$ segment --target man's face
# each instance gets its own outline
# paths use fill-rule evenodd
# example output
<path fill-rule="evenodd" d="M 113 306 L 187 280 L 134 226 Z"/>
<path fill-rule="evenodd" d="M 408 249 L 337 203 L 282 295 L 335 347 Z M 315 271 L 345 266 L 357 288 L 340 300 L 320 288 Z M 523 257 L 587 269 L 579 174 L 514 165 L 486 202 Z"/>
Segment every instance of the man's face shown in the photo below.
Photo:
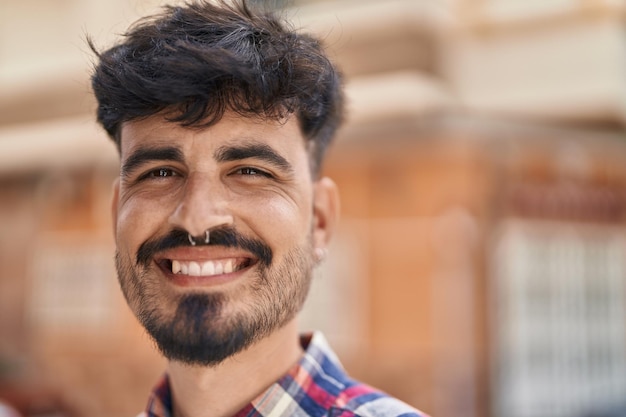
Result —
<path fill-rule="evenodd" d="M 305 143 L 295 118 L 277 122 L 243 118 L 228 113 L 218 124 L 202 130 L 185 128 L 156 116 L 123 124 L 121 135 L 121 175 L 114 192 L 113 211 L 117 249 L 116 258 L 119 281 L 129 305 L 167 358 L 192 364 L 213 365 L 244 349 L 293 319 L 302 306 L 309 287 L 316 249 L 325 248 L 336 214 L 335 186 L 327 179 L 314 182 L 311 177 Z M 204 242 L 208 230 L 209 244 Z"/>

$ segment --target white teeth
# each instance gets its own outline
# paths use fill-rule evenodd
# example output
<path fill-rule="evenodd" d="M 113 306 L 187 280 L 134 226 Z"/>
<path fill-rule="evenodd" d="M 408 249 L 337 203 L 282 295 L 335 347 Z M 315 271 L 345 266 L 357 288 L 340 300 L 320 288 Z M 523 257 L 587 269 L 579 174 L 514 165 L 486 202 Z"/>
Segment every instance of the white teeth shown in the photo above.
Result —
<path fill-rule="evenodd" d="M 188 262 L 184 261 L 172 260 L 171 266 L 173 274 L 177 274 L 193 276 L 209 276 L 233 273 L 236 268 L 236 262 L 233 258 L 224 260 L 200 262 L 190 261 Z"/>
<path fill-rule="evenodd" d="M 199 264 L 195 262 L 190 262 L 189 265 L 189 270 L 188 274 L 191 276 L 198 276 L 200 275 L 202 270 Z"/>
<path fill-rule="evenodd" d="M 202 275 L 208 276 L 216 274 L 215 273 L 215 269 L 214 262 L 210 261 L 203 263 L 202 268 Z"/>

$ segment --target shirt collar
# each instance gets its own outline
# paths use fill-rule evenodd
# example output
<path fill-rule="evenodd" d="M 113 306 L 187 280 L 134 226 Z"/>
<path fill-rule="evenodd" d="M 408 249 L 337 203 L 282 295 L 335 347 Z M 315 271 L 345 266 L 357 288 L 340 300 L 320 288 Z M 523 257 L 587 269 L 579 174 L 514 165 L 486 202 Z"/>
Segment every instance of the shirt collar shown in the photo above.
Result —
<path fill-rule="evenodd" d="M 343 370 L 338 359 L 329 346 L 324 336 L 319 332 L 300 336 L 300 343 L 305 352 L 300 361 L 291 368 L 283 377 L 273 384 L 262 394 L 235 415 L 237 417 L 249 415 L 271 416 L 285 416 L 318 414 L 316 410 L 328 409 L 335 402 L 337 397 L 345 386 L 342 380 Z M 172 399 L 167 375 L 163 376 L 151 393 L 145 413 L 145 417 L 172 417 Z"/>

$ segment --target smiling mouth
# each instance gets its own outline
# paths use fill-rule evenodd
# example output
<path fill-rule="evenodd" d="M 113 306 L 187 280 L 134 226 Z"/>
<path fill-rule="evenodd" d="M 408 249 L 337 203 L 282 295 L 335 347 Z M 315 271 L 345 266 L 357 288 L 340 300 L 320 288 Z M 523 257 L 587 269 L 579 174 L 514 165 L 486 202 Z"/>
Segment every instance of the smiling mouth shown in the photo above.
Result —
<path fill-rule="evenodd" d="M 204 277 L 208 277 L 236 272 L 252 266 L 255 262 L 249 258 L 228 258 L 219 260 L 199 261 L 166 260 L 164 266 L 175 275 L 182 275 Z"/>

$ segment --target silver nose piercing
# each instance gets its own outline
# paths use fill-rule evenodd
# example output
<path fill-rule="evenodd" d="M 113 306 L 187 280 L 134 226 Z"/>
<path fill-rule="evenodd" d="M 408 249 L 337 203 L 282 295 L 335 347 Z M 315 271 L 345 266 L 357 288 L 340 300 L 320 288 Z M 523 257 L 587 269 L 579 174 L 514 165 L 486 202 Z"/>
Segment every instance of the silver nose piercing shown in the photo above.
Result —
<path fill-rule="evenodd" d="M 204 233 L 204 243 L 207 244 L 210 242 L 210 232 L 208 228 Z M 190 243 L 192 246 L 196 246 L 197 244 L 197 242 L 195 238 L 189 233 L 188 234 L 188 239 Z"/>

